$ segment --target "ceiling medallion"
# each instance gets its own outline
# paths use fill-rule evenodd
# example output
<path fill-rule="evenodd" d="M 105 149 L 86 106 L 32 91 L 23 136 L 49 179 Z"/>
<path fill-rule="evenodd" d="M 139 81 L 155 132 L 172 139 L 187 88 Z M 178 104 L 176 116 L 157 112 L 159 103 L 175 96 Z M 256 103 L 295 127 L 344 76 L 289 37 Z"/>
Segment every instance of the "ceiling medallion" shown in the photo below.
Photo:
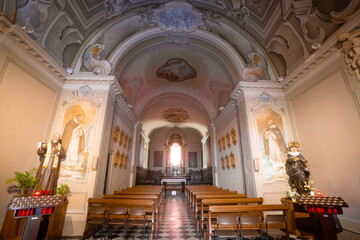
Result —
<path fill-rule="evenodd" d="M 162 66 L 157 70 L 157 76 L 160 78 L 164 78 L 170 81 L 177 82 L 179 82 L 184 81 L 188 79 L 192 79 L 196 77 L 196 72 L 194 68 L 190 66 L 188 62 L 182 59 L 178 58 L 173 58 L 169 60 Z"/>
<path fill-rule="evenodd" d="M 186 120 L 190 118 L 186 111 L 184 109 L 180 108 L 172 108 L 165 110 L 162 116 L 162 118 L 163 118 L 170 122 L 174 123 L 178 123 L 185 122 Z"/>
<path fill-rule="evenodd" d="M 158 24 L 160 28 L 166 31 L 181 31 L 190 32 L 195 31 L 198 26 L 199 26 L 202 19 L 202 14 L 193 8 L 191 4 L 185 2 L 179 1 L 174 1 L 163 5 L 158 9 L 154 9 L 154 21 Z"/>

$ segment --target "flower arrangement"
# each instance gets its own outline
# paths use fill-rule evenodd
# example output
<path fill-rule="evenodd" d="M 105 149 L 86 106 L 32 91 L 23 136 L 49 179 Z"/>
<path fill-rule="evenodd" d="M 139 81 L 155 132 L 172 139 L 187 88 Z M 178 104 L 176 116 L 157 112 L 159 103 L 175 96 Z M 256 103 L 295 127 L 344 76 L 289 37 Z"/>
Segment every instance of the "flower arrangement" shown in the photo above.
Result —
<path fill-rule="evenodd" d="M 297 196 L 299 196 L 299 195 L 296 191 L 295 189 L 289 188 L 286 192 L 286 198 L 291 199 L 294 203 L 296 200 Z"/>
<path fill-rule="evenodd" d="M 314 184 L 313 180 L 309 180 L 307 185 L 306 183 L 304 186 L 307 190 L 309 192 L 310 192 L 311 195 L 314 194 L 315 190 L 316 190 L 313 186 L 313 182 Z"/>
<path fill-rule="evenodd" d="M 38 179 L 36 178 L 37 168 L 34 168 L 29 171 L 25 171 L 25 173 L 15 172 L 15 177 L 13 178 L 8 179 L 5 183 L 7 184 L 15 182 L 17 182 L 17 184 L 12 185 L 8 187 L 8 190 L 7 190 L 9 194 L 17 194 L 26 195 L 30 194 L 33 189 L 41 189 L 41 187 L 38 183 Z"/>
<path fill-rule="evenodd" d="M 66 195 L 71 192 L 69 186 L 66 184 L 61 184 L 60 187 L 56 188 L 56 194 L 61 195 Z"/>

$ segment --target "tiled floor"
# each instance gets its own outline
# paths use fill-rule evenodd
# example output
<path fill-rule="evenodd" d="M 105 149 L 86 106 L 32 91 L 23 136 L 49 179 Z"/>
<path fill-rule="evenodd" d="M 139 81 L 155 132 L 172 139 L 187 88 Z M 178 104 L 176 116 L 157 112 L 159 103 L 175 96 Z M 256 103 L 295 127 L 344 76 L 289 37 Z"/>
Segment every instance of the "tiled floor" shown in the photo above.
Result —
<path fill-rule="evenodd" d="M 158 230 L 155 236 L 155 239 L 160 240 L 194 240 L 201 239 L 200 234 L 196 231 L 196 227 L 192 220 L 192 218 L 186 204 L 186 201 L 183 193 L 177 192 L 177 195 L 172 195 L 170 192 L 166 194 L 166 196 L 161 206 L 161 214 L 159 220 L 159 225 Z M 339 240 L 360 240 L 360 235 L 353 233 L 349 232 L 345 230 L 344 232 L 339 234 L 338 237 Z M 116 240 L 124 239 L 121 234 L 121 231 L 115 231 L 115 235 L 113 239 L 118 239 Z M 136 236 L 135 234 L 135 239 L 141 239 L 141 234 L 138 230 Z M 128 239 L 132 239 L 132 232 L 129 230 Z M 297 238 L 290 238 L 291 240 L 295 240 Z"/>
<path fill-rule="evenodd" d="M 158 230 L 155 236 L 155 239 L 160 240 L 196 240 L 201 239 L 198 233 L 187 208 L 186 201 L 183 193 L 177 192 L 177 195 L 172 195 L 170 191 L 166 196 L 161 205 L 161 215 L 159 219 L 159 225 Z M 113 239 L 118 239 L 116 240 L 124 239 L 122 235 L 122 231 L 115 231 L 114 234 L 116 234 Z M 141 230 L 137 230 L 135 235 L 135 239 L 141 239 Z M 128 239 L 132 239 L 132 233 L 130 230 L 128 234 Z"/>
<path fill-rule="evenodd" d="M 200 235 L 198 233 L 190 215 L 188 211 L 184 196 L 182 193 L 177 192 L 177 195 L 173 196 L 169 193 L 167 195 L 162 205 L 160 223 L 158 232 L 155 239 L 164 240 L 180 240 L 187 239 L 191 240 L 200 239 Z"/>

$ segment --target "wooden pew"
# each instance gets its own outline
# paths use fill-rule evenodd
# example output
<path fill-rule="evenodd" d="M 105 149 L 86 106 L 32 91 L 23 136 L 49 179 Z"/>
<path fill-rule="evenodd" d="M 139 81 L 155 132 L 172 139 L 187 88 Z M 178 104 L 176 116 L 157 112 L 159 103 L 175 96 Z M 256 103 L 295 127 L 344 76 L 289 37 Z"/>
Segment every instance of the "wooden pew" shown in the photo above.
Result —
<path fill-rule="evenodd" d="M 204 199 L 218 199 L 235 198 L 245 198 L 248 196 L 245 194 L 241 194 L 225 192 L 226 193 L 220 194 L 198 194 L 195 196 L 194 205 L 195 210 L 194 208 L 195 213 L 198 213 L 201 205 L 201 201 Z"/>
<path fill-rule="evenodd" d="M 226 189 L 227 190 L 221 189 L 215 189 L 211 191 L 200 191 L 192 192 L 191 195 L 190 203 L 190 207 L 194 213 L 195 209 L 195 201 L 197 196 L 200 195 L 204 195 L 209 194 L 213 195 L 230 194 L 239 194 L 235 191 L 231 191 Z"/>
<path fill-rule="evenodd" d="M 186 186 L 185 188 L 185 192 L 186 198 L 189 203 L 190 199 L 191 192 L 196 191 L 202 190 L 207 191 L 209 191 L 217 189 L 221 189 L 223 188 L 219 188 L 214 186 L 205 185 L 207 186 L 189 185 L 191 186 Z"/>
<path fill-rule="evenodd" d="M 216 224 L 213 223 L 212 218 L 217 215 L 224 214 L 234 215 L 238 216 L 245 215 L 259 215 L 263 216 L 264 211 L 265 212 L 272 211 L 283 211 L 283 214 L 286 215 L 288 210 L 288 207 L 284 205 L 280 204 L 266 204 L 261 205 L 211 205 L 209 206 L 208 217 L 208 230 L 207 235 L 208 239 L 211 239 L 212 232 L 213 234 L 212 228 L 216 229 Z"/>
<path fill-rule="evenodd" d="M 128 209 L 130 208 L 137 207 L 143 207 L 148 214 L 146 216 L 146 220 L 151 222 L 151 228 L 150 239 L 153 239 L 155 228 L 156 223 L 155 222 L 155 201 L 153 200 L 141 199 L 114 199 L 110 198 L 106 199 L 102 198 L 89 198 L 88 201 L 88 205 L 89 207 L 94 206 L 104 206 L 107 212 L 109 208 L 113 206 L 122 206 Z M 85 231 L 84 232 L 83 237 L 88 236 L 91 231 L 92 227 L 90 226 L 86 223 Z"/>
<path fill-rule="evenodd" d="M 159 196 L 159 202 L 161 203 L 162 200 L 164 196 L 164 192 L 163 190 L 153 189 L 125 189 L 127 190 L 115 191 L 114 190 L 114 195 L 155 195 Z"/>
<path fill-rule="evenodd" d="M 246 198 L 243 197 L 239 198 L 224 198 L 220 199 L 214 198 L 215 199 L 207 198 L 201 200 L 200 211 L 199 223 L 200 229 L 199 229 L 202 234 L 206 235 L 204 224 L 207 222 L 208 218 L 208 212 L 209 206 L 222 205 L 241 205 L 256 204 L 258 205 L 263 204 L 263 198 Z M 212 217 L 215 218 L 218 214 L 213 213 Z"/>
<path fill-rule="evenodd" d="M 133 194 L 135 195 L 127 194 L 122 194 L 114 195 L 104 194 L 103 197 L 103 199 L 129 199 L 148 200 L 153 200 L 155 205 L 155 219 L 158 219 L 158 217 L 160 213 L 160 197 L 157 195 L 145 194 L 139 195 L 141 194 Z"/>
<path fill-rule="evenodd" d="M 200 189 L 219 189 L 218 187 L 210 185 L 186 185 L 185 188 L 185 196 L 187 197 L 189 196 L 189 192 L 193 190 Z"/>

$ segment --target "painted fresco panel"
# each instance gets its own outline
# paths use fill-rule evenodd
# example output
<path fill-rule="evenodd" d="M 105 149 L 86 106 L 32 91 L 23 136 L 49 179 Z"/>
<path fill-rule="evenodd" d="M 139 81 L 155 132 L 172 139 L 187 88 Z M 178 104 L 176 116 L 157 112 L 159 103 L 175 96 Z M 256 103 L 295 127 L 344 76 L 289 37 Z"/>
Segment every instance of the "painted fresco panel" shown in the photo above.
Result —
<path fill-rule="evenodd" d="M 263 166 L 264 179 L 270 181 L 286 178 L 285 168 L 286 154 L 287 150 L 286 145 L 286 141 L 284 131 L 284 126 L 282 116 L 275 111 L 271 107 L 266 107 L 259 110 L 256 115 L 256 121 L 258 132 L 258 137 L 260 145 L 261 155 Z"/>
<path fill-rule="evenodd" d="M 66 160 L 61 164 L 59 180 L 70 180 L 76 182 L 86 181 L 86 177 L 89 167 L 90 156 L 95 130 L 96 108 L 91 103 L 81 100 L 66 108 L 62 124 L 62 144 L 66 153 Z"/>

